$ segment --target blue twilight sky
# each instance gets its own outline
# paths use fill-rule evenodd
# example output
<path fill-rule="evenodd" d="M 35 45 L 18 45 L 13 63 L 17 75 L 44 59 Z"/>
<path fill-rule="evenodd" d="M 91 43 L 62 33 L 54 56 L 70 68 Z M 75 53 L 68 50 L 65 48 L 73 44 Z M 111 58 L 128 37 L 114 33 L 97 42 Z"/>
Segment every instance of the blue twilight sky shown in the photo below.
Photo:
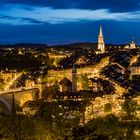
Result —
<path fill-rule="evenodd" d="M 132 39 L 139 43 L 140 43 L 140 0 L 0 0 L 0 44 L 26 43 L 35 43 L 58 44 L 65 44 L 76 42 L 97 42 L 97 38 L 99 31 L 99 26 L 102 25 L 103 27 L 103 32 L 106 43 L 129 43 Z"/>

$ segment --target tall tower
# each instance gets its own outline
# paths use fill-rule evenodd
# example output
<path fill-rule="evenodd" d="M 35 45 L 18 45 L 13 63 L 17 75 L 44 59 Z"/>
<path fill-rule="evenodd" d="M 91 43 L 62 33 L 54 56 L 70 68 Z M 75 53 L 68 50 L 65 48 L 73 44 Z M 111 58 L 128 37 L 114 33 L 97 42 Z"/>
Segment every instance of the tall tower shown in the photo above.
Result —
<path fill-rule="evenodd" d="M 130 49 L 136 49 L 136 45 L 134 41 L 133 40 L 130 44 Z"/>
<path fill-rule="evenodd" d="M 73 63 L 72 74 L 72 92 L 77 92 L 77 71 L 75 66 L 75 62 Z"/>
<path fill-rule="evenodd" d="M 106 52 L 105 51 L 105 46 L 104 39 L 102 31 L 102 26 L 100 26 L 100 32 L 98 38 L 98 50 L 102 53 Z"/>

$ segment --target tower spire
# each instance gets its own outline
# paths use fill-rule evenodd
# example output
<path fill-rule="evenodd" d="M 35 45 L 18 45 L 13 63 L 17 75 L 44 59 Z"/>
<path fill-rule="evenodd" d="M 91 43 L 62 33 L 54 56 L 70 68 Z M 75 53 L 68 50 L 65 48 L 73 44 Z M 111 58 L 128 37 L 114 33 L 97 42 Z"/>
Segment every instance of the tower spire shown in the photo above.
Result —
<path fill-rule="evenodd" d="M 72 92 L 76 93 L 77 91 L 77 72 L 75 64 L 75 59 L 73 59 L 73 63 L 72 72 Z"/>
<path fill-rule="evenodd" d="M 99 49 L 100 53 L 104 53 L 105 51 L 105 46 L 103 34 L 102 30 L 102 26 L 100 26 L 100 30 L 98 38 L 98 51 Z"/>
<path fill-rule="evenodd" d="M 102 30 L 102 26 L 100 24 L 100 31 L 99 36 L 103 36 Z"/>
<path fill-rule="evenodd" d="M 75 72 L 76 72 L 75 60 L 73 60 L 73 64 L 72 71 Z"/>

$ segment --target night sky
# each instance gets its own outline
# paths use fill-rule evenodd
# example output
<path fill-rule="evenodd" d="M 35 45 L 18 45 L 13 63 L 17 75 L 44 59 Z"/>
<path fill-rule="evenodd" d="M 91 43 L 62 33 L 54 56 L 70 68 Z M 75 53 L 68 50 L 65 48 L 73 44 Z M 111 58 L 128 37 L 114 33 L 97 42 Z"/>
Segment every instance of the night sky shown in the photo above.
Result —
<path fill-rule="evenodd" d="M 104 38 L 106 43 L 111 43 L 115 44 L 124 43 L 128 43 L 133 40 L 139 44 L 140 44 L 140 0 L 0 0 L 0 44 L 28 43 L 35 43 L 58 44 L 65 44 L 77 42 L 97 42 L 97 38 L 99 31 L 99 26 L 102 25 L 103 29 Z"/>

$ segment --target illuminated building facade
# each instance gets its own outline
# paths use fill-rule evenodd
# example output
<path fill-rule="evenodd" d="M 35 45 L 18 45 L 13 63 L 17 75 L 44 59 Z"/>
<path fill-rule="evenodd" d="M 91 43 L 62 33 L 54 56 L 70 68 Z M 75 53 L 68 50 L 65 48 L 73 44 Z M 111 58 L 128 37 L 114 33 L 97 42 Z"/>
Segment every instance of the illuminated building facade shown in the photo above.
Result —
<path fill-rule="evenodd" d="M 135 49 L 136 47 L 136 45 L 134 41 L 133 40 L 130 44 L 130 49 Z"/>
<path fill-rule="evenodd" d="M 131 70 L 131 75 L 140 75 L 140 66 L 138 65 L 133 65 L 132 67 L 131 65 L 130 72 Z"/>

